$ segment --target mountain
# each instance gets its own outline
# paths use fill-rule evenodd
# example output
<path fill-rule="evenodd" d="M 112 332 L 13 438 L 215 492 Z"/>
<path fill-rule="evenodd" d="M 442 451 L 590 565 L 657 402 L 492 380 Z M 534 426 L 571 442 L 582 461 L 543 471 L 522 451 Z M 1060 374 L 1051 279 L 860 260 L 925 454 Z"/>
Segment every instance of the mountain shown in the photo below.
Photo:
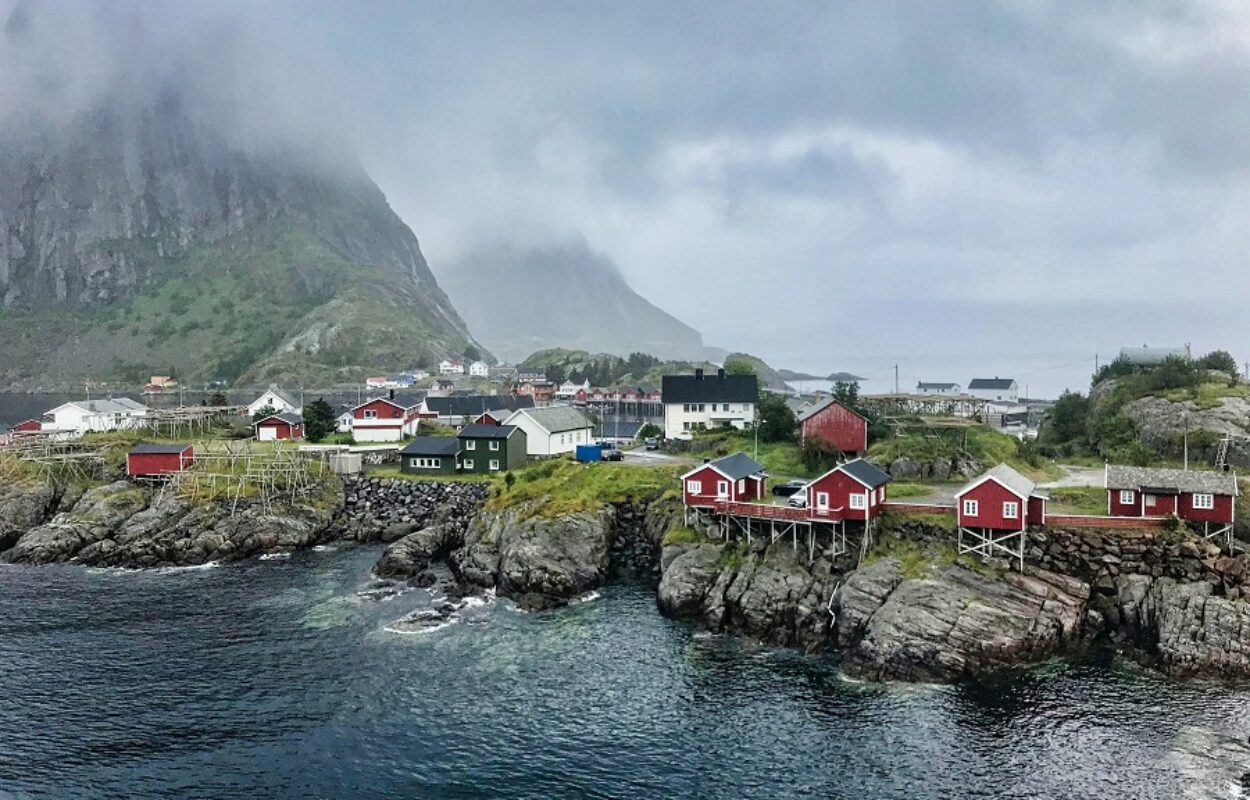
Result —
<path fill-rule="evenodd" d="M 0 168 L 0 386 L 80 386 L 87 380 L 130 383 L 173 372 L 185 380 L 280 381 L 317 386 L 356 380 L 366 373 L 431 363 L 475 345 L 466 326 L 431 273 L 415 237 L 349 151 L 322 142 L 258 146 L 216 122 L 184 85 L 170 80 L 141 93 L 126 83 L 54 121 L 34 115 L 4 119 Z M 19 48 L 28 24 L 8 25 L 6 44 Z"/>
<path fill-rule="evenodd" d="M 593 252 L 584 241 L 565 242 L 524 248 L 498 242 L 478 246 L 438 271 L 440 280 L 474 332 L 496 355 L 515 362 L 538 350 L 563 347 L 625 356 L 635 351 L 673 359 L 703 359 L 704 351 L 701 334 L 634 292 L 609 257 Z"/>

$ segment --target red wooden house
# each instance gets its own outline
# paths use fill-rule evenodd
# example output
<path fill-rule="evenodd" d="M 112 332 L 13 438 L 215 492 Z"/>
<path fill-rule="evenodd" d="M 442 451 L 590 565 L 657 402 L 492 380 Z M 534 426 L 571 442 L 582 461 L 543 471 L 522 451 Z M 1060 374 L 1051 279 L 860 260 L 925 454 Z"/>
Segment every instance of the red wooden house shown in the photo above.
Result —
<path fill-rule="evenodd" d="M 468 424 L 479 425 L 484 425 L 498 427 L 503 424 L 503 420 L 513 412 L 506 410 L 488 410 L 471 420 Z"/>
<path fill-rule="evenodd" d="M 143 444 L 135 447 L 127 453 L 127 476 L 132 477 L 152 477 L 184 471 L 194 463 L 194 450 L 191 444 Z"/>
<path fill-rule="evenodd" d="M 419 403 L 414 400 L 393 396 L 375 398 L 353 408 L 351 430 L 354 439 L 359 442 L 374 442 L 399 441 L 406 435 L 415 435 L 421 416 Z"/>
<path fill-rule="evenodd" d="M 1221 531 L 1235 522 L 1235 500 L 1239 493 L 1235 474 L 1227 472 L 1135 467 L 1108 465 L 1105 471 L 1105 487 L 1108 492 L 1108 512 L 1110 516 L 1159 517 L 1173 514 L 1186 521 L 1201 523 L 1209 531 L 1212 526 L 1218 526 Z"/>
<path fill-rule="evenodd" d="M 999 464 L 962 488 L 955 496 L 958 526 L 962 527 L 1006 531 L 1026 529 L 1028 525 L 1044 525 L 1046 496 L 1038 491 L 1033 482 L 1006 464 Z"/>
<path fill-rule="evenodd" d="M 37 432 L 42 429 L 42 421 L 33 419 L 27 419 L 9 428 L 9 432 L 16 433 L 22 433 Z"/>
<path fill-rule="evenodd" d="M 761 499 L 764 495 L 766 475 L 761 465 L 743 453 L 739 452 L 702 464 L 681 476 L 684 502 L 688 506 L 710 507 L 718 500 L 745 502 Z"/>
<path fill-rule="evenodd" d="M 886 499 L 886 485 L 890 479 L 889 475 L 875 465 L 861 458 L 840 465 L 809 483 L 805 490 L 809 516 L 816 519 L 869 521 L 879 515 Z"/>
<path fill-rule="evenodd" d="M 258 440 L 269 441 L 303 439 L 305 434 L 305 425 L 303 417 L 299 414 L 287 413 L 273 414 L 254 423 L 255 436 Z"/>
<path fill-rule="evenodd" d="M 808 411 L 799 417 L 802 440 L 829 452 L 862 454 L 868 448 L 868 422 L 866 418 L 833 399 Z"/>

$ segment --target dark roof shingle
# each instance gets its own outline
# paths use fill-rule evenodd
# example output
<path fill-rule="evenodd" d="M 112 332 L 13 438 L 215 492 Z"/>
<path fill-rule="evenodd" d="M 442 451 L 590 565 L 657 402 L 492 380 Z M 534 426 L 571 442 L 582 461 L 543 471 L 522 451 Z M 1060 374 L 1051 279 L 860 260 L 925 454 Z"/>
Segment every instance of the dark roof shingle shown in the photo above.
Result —
<path fill-rule="evenodd" d="M 662 380 L 662 396 L 665 403 L 717 402 L 742 403 L 758 403 L 759 395 L 758 379 L 753 375 L 665 375 Z"/>
<path fill-rule="evenodd" d="M 498 425 L 468 424 L 463 427 L 457 435 L 462 439 L 508 439 L 517 428 L 511 425 Z"/>
<path fill-rule="evenodd" d="M 129 454 L 178 454 L 193 446 L 190 444 L 138 444 L 129 451 Z"/>
<path fill-rule="evenodd" d="M 432 456 L 455 456 L 459 451 L 460 447 L 459 440 L 454 437 L 437 437 L 427 436 L 414 439 L 400 451 L 401 455 Z"/>
<path fill-rule="evenodd" d="M 861 483 L 873 489 L 886 483 L 890 480 L 890 475 L 867 460 L 861 458 L 853 460 L 841 465 L 840 469 L 846 472 Z"/>

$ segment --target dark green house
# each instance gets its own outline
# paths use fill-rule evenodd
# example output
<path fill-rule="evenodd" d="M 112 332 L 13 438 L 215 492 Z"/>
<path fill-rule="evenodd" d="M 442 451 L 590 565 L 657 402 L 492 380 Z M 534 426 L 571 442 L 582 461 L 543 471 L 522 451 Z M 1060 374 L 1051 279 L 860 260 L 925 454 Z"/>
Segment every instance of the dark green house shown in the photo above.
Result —
<path fill-rule="evenodd" d="M 526 433 L 516 426 L 500 425 L 470 424 L 464 426 L 458 435 L 460 455 L 460 470 L 467 473 L 494 473 L 518 468 L 524 465 L 527 459 Z"/>
<path fill-rule="evenodd" d="M 400 468 L 403 473 L 444 475 L 453 475 L 457 472 L 460 441 L 454 437 L 436 437 L 427 436 L 414 439 L 400 451 Z"/>

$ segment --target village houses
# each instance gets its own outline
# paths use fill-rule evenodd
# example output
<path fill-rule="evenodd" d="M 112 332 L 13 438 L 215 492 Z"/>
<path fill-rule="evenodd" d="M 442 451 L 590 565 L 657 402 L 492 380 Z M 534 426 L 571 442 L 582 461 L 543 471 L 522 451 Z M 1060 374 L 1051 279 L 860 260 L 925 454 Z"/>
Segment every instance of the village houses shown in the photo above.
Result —
<path fill-rule="evenodd" d="M 295 397 L 273 384 L 247 406 L 247 415 L 253 417 L 262 410 L 267 408 L 279 413 L 300 413 L 302 410 Z"/>
<path fill-rule="evenodd" d="M 78 435 L 94 432 L 102 432 L 142 427 L 148 407 L 130 398 L 120 397 L 107 399 L 74 401 L 57 406 L 46 413 L 41 428 L 45 431 Z"/>
<path fill-rule="evenodd" d="M 439 362 L 439 371 L 440 375 L 461 375 L 465 374 L 465 365 L 463 361 L 456 359 L 445 359 Z"/>
<path fill-rule="evenodd" d="M 476 377 L 485 378 L 489 377 L 489 365 L 482 361 L 478 360 L 473 362 L 469 365 L 468 372 L 471 377 Z"/>
<path fill-rule="evenodd" d="M 759 396 L 758 381 L 754 375 L 727 375 L 723 368 L 710 377 L 701 369 L 696 369 L 693 375 L 664 376 L 661 390 L 664 409 L 664 431 L 667 438 L 690 439 L 693 431 L 727 425 L 740 429 L 754 424 Z"/>
<path fill-rule="evenodd" d="M 520 409 L 507 418 L 504 425 L 517 427 L 525 431 L 528 455 L 532 457 L 548 457 L 575 452 L 578 444 L 590 444 L 593 440 L 593 425 L 578 409 L 564 405 L 554 405 L 541 408 Z"/>

